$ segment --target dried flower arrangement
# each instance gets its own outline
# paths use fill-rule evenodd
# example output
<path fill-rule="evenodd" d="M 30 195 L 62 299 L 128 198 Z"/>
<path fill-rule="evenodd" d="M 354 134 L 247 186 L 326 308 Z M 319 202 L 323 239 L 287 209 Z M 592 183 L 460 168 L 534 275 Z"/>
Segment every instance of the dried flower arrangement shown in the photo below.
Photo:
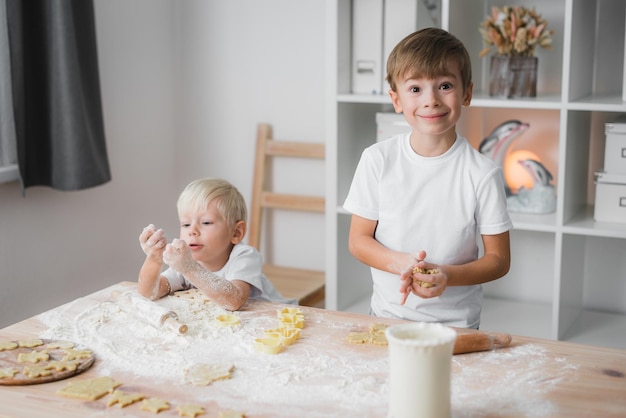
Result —
<path fill-rule="evenodd" d="M 488 46 L 479 53 L 480 57 L 486 56 L 494 45 L 497 49 L 497 54 L 504 56 L 524 56 L 529 57 L 534 56 L 534 52 L 537 45 L 546 49 L 551 49 L 553 31 L 547 29 L 548 23 L 535 10 L 520 6 L 504 6 L 500 8 L 493 6 L 491 15 L 483 22 L 479 28 L 483 41 Z"/>

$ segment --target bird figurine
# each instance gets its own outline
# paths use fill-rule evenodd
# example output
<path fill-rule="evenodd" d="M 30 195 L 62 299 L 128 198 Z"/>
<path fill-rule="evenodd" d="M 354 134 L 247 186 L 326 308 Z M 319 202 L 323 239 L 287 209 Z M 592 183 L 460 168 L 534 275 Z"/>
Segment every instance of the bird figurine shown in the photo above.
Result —
<path fill-rule="evenodd" d="M 499 165 L 503 167 L 506 154 L 508 149 L 513 141 L 529 128 L 529 124 L 516 120 L 507 120 L 499 125 L 485 138 L 481 142 L 478 149 L 480 153 L 495 161 Z M 509 186 L 505 184 L 505 188 L 506 196 L 510 196 L 514 193 L 512 193 Z"/>
<path fill-rule="evenodd" d="M 490 135 L 483 139 L 478 148 L 479 152 L 488 157 L 497 163 L 502 166 L 508 149 L 513 141 L 529 128 L 529 124 L 516 120 L 507 120 L 496 127 L 490 134 Z"/>
<path fill-rule="evenodd" d="M 554 212 L 556 209 L 556 196 L 554 186 L 550 183 L 553 179 L 552 175 L 542 163 L 533 159 L 518 160 L 518 162 L 529 174 L 533 182 L 532 188 L 527 189 L 522 186 L 516 195 L 507 196 L 507 206 L 510 212 L 515 212 L 542 214 Z"/>

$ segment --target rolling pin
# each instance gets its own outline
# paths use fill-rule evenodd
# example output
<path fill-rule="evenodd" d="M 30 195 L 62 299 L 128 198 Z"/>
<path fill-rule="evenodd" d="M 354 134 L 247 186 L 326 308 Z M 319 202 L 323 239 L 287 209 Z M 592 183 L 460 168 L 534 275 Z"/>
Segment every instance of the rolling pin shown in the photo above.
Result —
<path fill-rule="evenodd" d="M 156 328 L 167 328 L 184 335 L 188 331 L 188 326 L 179 322 L 177 313 L 167 309 L 136 293 L 128 291 L 123 293 L 115 292 L 112 295 L 114 300 L 118 301 L 121 309 L 132 316 Z"/>
<path fill-rule="evenodd" d="M 511 335 L 503 333 L 489 333 L 477 331 L 475 332 L 457 332 L 457 336 L 452 354 L 460 354 L 491 350 L 508 346 L 512 339 Z"/>

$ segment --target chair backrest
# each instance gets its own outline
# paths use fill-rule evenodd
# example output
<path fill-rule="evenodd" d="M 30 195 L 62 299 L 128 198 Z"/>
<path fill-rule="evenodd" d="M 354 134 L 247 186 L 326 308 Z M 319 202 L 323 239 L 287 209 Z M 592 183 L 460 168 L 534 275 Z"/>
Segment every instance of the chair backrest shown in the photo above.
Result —
<path fill-rule="evenodd" d="M 272 128 L 270 124 L 260 123 L 257 128 L 257 135 L 255 164 L 253 181 L 252 200 L 250 209 L 249 244 L 261 251 L 261 236 L 265 211 L 275 209 L 325 213 L 325 199 L 321 197 L 296 194 L 276 193 L 271 190 L 268 179 L 271 168 L 271 162 L 273 158 L 306 158 L 322 160 L 325 158 L 325 145 L 321 143 L 316 143 L 276 140 L 272 136 Z M 266 262 L 264 266 L 264 272 L 268 278 L 285 297 L 297 299 L 300 305 L 323 307 L 325 294 L 325 276 L 324 271 L 281 266 Z"/>

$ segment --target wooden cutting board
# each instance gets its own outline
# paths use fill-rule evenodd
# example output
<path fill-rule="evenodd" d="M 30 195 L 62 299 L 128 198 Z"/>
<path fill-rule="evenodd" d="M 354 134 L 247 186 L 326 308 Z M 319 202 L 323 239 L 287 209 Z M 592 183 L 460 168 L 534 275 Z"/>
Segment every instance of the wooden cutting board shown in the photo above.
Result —
<path fill-rule="evenodd" d="M 17 341 L 0 341 L 0 381 L 0 385 L 28 385 L 44 383 L 60 380 L 79 374 L 91 367 L 95 360 L 93 352 L 87 348 L 68 341 L 44 339 L 29 339 Z M 13 345 L 18 345 L 14 348 L 6 348 Z M 11 370 L 17 372 L 12 374 Z"/>

